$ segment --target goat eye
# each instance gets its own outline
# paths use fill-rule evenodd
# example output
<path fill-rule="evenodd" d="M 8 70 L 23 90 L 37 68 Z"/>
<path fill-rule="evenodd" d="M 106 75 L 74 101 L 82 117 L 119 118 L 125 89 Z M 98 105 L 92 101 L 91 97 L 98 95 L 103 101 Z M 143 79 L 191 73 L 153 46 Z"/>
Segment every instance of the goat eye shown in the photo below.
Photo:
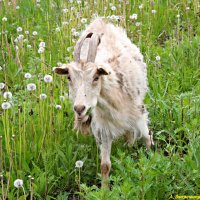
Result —
<path fill-rule="evenodd" d="M 99 79 L 99 77 L 95 77 L 93 81 L 98 81 Z"/>
<path fill-rule="evenodd" d="M 70 76 L 66 77 L 68 78 L 68 81 L 72 81 L 71 80 Z"/>

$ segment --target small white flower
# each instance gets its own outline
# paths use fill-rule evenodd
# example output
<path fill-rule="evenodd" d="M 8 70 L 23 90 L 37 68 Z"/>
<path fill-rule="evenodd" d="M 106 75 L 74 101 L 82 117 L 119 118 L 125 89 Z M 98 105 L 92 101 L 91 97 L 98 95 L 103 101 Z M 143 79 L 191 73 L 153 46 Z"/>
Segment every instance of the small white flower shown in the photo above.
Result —
<path fill-rule="evenodd" d="M 65 97 L 63 96 L 61 96 L 59 97 L 60 101 L 64 101 L 65 99 Z"/>
<path fill-rule="evenodd" d="M 160 61 L 160 56 L 156 56 L 156 60 L 159 61 Z"/>
<path fill-rule="evenodd" d="M 18 38 L 15 38 L 14 41 L 15 43 L 19 42 Z"/>
<path fill-rule="evenodd" d="M 54 107 L 58 110 L 59 110 L 63 107 L 61 105 L 57 105 Z"/>
<path fill-rule="evenodd" d="M 73 33 L 77 30 L 74 28 L 72 28 L 71 31 Z"/>
<path fill-rule="evenodd" d="M 178 13 L 177 18 L 180 18 L 180 15 Z"/>
<path fill-rule="evenodd" d="M 4 17 L 3 16 L 2 21 L 6 22 L 8 20 L 6 19 L 8 18 Z"/>
<path fill-rule="evenodd" d="M 111 10 L 114 11 L 116 10 L 116 7 L 115 6 L 111 6 Z"/>
<path fill-rule="evenodd" d="M 10 92 L 4 92 L 3 97 L 6 99 L 11 99 L 12 97 L 12 93 Z"/>
<path fill-rule="evenodd" d="M 45 47 L 39 47 L 38 52 L 39 54 L 43 53 L 45 49 L 43 48 Z"/>
<path fill-rule="evenodd" d="M 67 47 L 67 52 L 70 52 L 71 51 L 71 47 Z"/>
<path fill-rule="evenodd" d="M 0 71 L 3 69 L 0 65 Z"/>
<path fill-rule="evenodd" d="M 23 180 L 19 179 L 16 179 L 14 182 L 14 186 L 17 188 L 23 187 Z"/>
<path fill-rule="evenodd" d="M 25 31 L 25 34 L 28 35 L 29 33 L 29 31 Z"/>
<path fill-rule="evenodd" d="M 80 36 L 79 35 L 79 32 L 75 32 L 72 34 L 76 37 Z"/>
<path fill-rule="evenodd" d="M 136 24 L 134 24 L 138 27 L 141 26 L 141 22 L 136 22 Z"/>
<path fill-rule="evenodd" d="M 27 86 L 27 90 L 29 91 L 33 91 L 36 90 L 36 85 L 33 83 L 29 83 Z"/>
<path fill-rule="evenodd" d="M 41 94 L 40 95 L 40 99 L 46 99 L 47 97 L 47 95 L 43 93 Z"/>
<path fill-rule="evenodd" d="M 0 89 L 2 89 L 6 86 L 5 85 L 4 83 L 0 83 Z"/>
<path fill-rule="evenodd" d="M 60 28 L 58 27 L 54 30 L 57 32 L 61 31 L 60 30 Z"/>
<path fill-rule="evenodd" d="M 186 10 L 190 10 L 190 7 L 186 7 Z"/>
<path fill-rule="evenodd" d="M 20 8 L 20 6 L 16 6 L 16 10 L 19 10 Z"/>
<path fill-rule="evenodd" d="M 24 39 L 23 42 L 26 43 L 28 42 L 28 39 Z"/>
<path fill-rule="evenodd" d="M 37 31 L 33 31 L 32 35 L 33 33 L 33 37 L 34 36 L 38 35 Z"/>
<path fill-rule="evenodd" d="M 83 166 L 83 161 L 79 160 L 77 162 L 76 160 L 75 167 L 78 168 L 82 168 Z"/>
<path fill-rule="evenodd" d="M 157 11 L 156 10 L 152 10 L 152 14 L 155 14 Z"/>
<path fill-rule="evenodd" d="M 66 22 L 62 22 L 63 27 L 64 26 L 69 24 L 69 22 L 65 21 Z"/>
<path fill-rule="evenodd" d="M 17 40 L 22 40 L 24 37 L 25 36 L 21 34 L 17 37 L 19 39 Z"/>
<path fill-rule="evenodd" d="M 143 4 L 140 4 L 139 7 L 139 9 L 142 9 L 143 8 Z"/>
<path fill-rule="evenodd" d="M 10 108 L 11 106 L 12 105 L 8 102 L 3 102 L 1 106 L 3 110 L 6 110 Z"/>
<path fill-rule="evenodd" d="M 27 79 L 29 79 L 33 76 L 29 73 L 25 73 L 24 77 Z"/>
<path fill-rule="evenodd" d="M 79 0 L 77 0 L 77 4 L 81 4 L 81 1 Z"/>
<path fill-rule="evenodd" d="M 39 47 L 41 47 L 45 48 L 45 42 L 40 42 Z"/>
<path fill-rule="evenodd" d="M 86 18 L 82 18 L 81 21 L 81 23 L 85 24 L 86 22 L 87 24 L 87 19 Z"/>
<path fill-rule="evenodd" d="M 17 30 L 17 32 L 22 32 L 23 28 L 22 30 L 22 27 L 18 27 Z"/>
<path fill-rule="evenodd" d="M 136 14 L 132 14 L 130 17 L 130 19 L 132 19 L 136 20 L 138 15 Z"/>
<path fill-rule="evenodd" d="M 73 3 L 73 0 L 69 0 L 70 3 Z"/>
<path fill-rule="evenodd" d="M 53 79 L 51 75 L 45 75 L 44 77 L 44 81 L 47 83 L 49 83 L 53 81 Z"/>
<path fill-rule="evenodd" d="M 28 47 L 29 49 L 33 47 L 31 45 L 27 45 L 27 49 Z"/>
<path fill-rule="evenodd" d="M 75 8 L 73 7 L 71 7 L 71 11 L 75 10 Z"/>
<path fill-rule="evenodd" d="M 36 0 L 36 3 L 40 3 L 40 0 Z"/>
<path fill-rule="evenodd" d="M 68 8 L 67 10 L 66 8 L 62 10 L 65 14 L 66 13 L 68 12 Z"/>
<path fill-rule="evenodd" d="M 19 49 L 19 48 L 16 44 L 15 49 L 17 52 Z"/>

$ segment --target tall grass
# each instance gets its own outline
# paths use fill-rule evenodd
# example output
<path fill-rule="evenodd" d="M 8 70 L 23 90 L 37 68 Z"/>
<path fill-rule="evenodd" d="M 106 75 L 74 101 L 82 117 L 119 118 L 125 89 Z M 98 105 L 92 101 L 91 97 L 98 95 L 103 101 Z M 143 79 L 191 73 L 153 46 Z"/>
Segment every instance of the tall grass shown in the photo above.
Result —
<path fill-rule="evenodd" d="M 0 168 L 1 186 L 0 191 L 1 199 L 70 199 L 74 198 L 97 199 L 172 199 L 179 195 L 200 195 L 200 181 L 199 176 L 200 164 L 200 125 L 200 63 L 199 59 L 200 37 L 199 19 L 200 7 L 198 1 L 173 0 L 159 1 L 118 0 L 77 1 L 51 0 L 43 1 L 27 0 L 9 1 L 0 1 L 0 83 L 5 83 L 5 87 L 1 88 L 0 102 L 11 102 L 11 109 L 0 109 Z M 65 78 L 56 76 L 52 71 L 54 67 L 72 60 L 73 47 L 79 36 L 81 30 L 97 15 L 106 17 L 115 24 L 124 27 L 132 41 L 140 47 L 148 67 L 149 90 L 146 99 L 146 103 L 150 118 L 150 128 L 154 134 L 155 144 L 155 149 L 147 152 L 139 142 L 134 148 L 124 146 L 124 142 L 120 139 L 114 143 L 112 151 L 111 191 L 106 191 L 99 189 L 100 182 L 98 149 L 92 136 L 83 136 L 73 131 L 73 114 L 69 100 L 67 82 Z M 16 178 L 22 179 L 25 192 L 14 187 L 13 183 Z M 82 169 L 77 171 L 74 164 L 78 160 L 82 160 L 84 164 Z M 52 75 L 53 81 L 47 84 L 43 79 L 46 74 Z M 2 96 L 7 90 L 13 93 L 12 99 L 6 99 Z M 38 53 L 39 46 L 41 41 L 45 42 L 44 53 Z M 33 82 L 36 86 L 36 90 L 32 91 L 27 90 L 27 85 Z M 33 76 L 29 79 L 24 78 L 25 73 L 29 73 Z M 42 93 L 47 95 L 46 99 L 39 98 Z M 135 18 L 129 17 L 137 13 Z"/>

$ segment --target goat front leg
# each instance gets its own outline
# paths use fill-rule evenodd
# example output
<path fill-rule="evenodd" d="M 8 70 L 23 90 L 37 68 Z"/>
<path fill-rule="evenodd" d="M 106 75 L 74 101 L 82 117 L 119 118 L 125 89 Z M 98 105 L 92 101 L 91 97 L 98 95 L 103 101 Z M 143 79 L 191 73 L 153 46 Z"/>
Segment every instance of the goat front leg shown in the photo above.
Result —
<path fill-rule="evenodd" d="M 107 138 L 107 140 L 102 140 L 102 144 L 100 145 L 101 157 L 101 170 L 102 182 L 101 184 L 102 188 L 109 188 L 109 174 L 111 167 L 110 155 L 111 151 L 112 140 Z"/>

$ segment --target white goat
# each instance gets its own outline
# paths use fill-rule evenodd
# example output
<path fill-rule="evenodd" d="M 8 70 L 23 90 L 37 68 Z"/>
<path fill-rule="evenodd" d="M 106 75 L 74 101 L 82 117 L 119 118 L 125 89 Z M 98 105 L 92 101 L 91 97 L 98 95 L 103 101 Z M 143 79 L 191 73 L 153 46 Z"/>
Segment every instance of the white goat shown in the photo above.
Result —
<path fill-rule="evenodd" d="M 148 114 L 144 106 L 143 102 L 147 88 L 147 74 L 146 65 L 139 50 L 128 38 L 124 30 L 109 23 L 104 22 L 101 18 L 97 18 L 90 24 L 82 34 L 75 47 L 74 52 L 74 61 L 69 64 L 64 65 L 55 69 L 55 73 L 67 75 L 69 82 L 69 91 L 70 97 L 74 105 L 75 117 L 75 127 L 85 133 L 91 130 L 96 139 L 97 143 L 100 147 L 101 153 L 101 162 L 102 188 L 108 185 L 109 174 L 111 166 L 110 156 L 112 140 L 125 133 L 128 143 L 134 143 L 135 139 L 142 137 L 145 141 L 148 149 L 153 143 L 148 127 Z"/>

